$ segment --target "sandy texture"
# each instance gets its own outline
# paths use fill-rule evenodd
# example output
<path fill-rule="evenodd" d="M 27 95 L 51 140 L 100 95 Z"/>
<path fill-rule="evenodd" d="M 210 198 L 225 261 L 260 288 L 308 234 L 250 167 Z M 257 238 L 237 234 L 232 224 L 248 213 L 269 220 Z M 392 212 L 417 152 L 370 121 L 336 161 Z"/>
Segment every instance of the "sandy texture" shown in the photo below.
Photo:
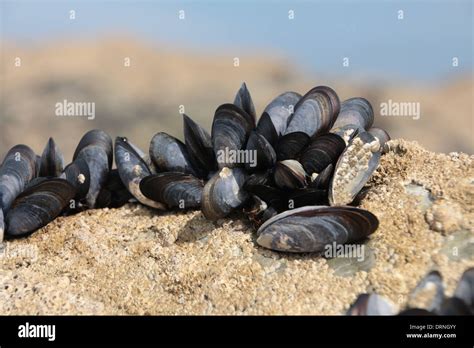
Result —
<path fill-rule="evenodd" d="M 438 269 L 444 277 L 449 295 L 453 290 L 457 280 L 466 268 L 474 266 L 473 248 L 474 228 L 474 157 L 463 154 L 444 155 L 427 152 L 415 143 L 399 140 L 390 142 L 391 152 L 383 157 L 380 167 L 370 182 L 361 206 L 374 212 L 380 219 L 380 227 L 365 245 L 371 257 L 359 265 L 343 265 L 346 261 L 328 260 L 317 255 L 289 255 L 265 250 L 255 245 L 255 236 L 247 220 L 238 214 L 217 223 L 207 222 L 200 212 L 178 213 L 158 213 L 142 206 L 130 205 L 117 209 L 88 211 L 71 217 L 61 217 L 28 238 L 4 243 L 0 261 L 0 314 L 339 314 L 344 312 L 359 293 L 375 291 L 389 298 L 400 308 L 407 302 L 409 291 L 428 270 Z"/>

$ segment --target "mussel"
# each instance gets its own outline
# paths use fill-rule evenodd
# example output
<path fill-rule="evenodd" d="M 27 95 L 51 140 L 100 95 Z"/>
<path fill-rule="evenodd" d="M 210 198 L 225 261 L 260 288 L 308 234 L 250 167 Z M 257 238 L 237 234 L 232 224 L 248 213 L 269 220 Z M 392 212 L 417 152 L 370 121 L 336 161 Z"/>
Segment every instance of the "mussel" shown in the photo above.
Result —
<path fill-rule="evenodd" d="M 161 209 L 165 209 L 163 204 L 148 198 L 143 194 L 140 188 L 140 182 L 146 177 L 152 174 L 147 164 L 144 159 L 144 153 L 131 143 L 124 137 L 117 137 L 115 141 L 115 159 L 118 172 L 123 183 L 131 194 L 141 203 L 154 208 Z"/>
<path fill-rule="evenodd" d="M 248 114 L 243 110 L 233 104 L 223 104 L 217 108 L 213 122 L 211 135 L 213 146 L 217 161 L 218 167 L 221 169 L 225 167 L 232 168 L 241 165 L 235 161 L 236 154 L 245 147 L 248 138 L 255 125 L 253 117 Z"/>
<path fill-rule="evenodd" d="M 359 133 L 369 129 L 372 125 L 374 120 L 374 114 L 373 109 L 369 101 L 364 98 L 358 97 L 351 98 L 342 102 L 340 111 L 330 132 L 340 136 L 348 144 L 351 139 Z"/>
<path fill-rule="evenodd" d="M 156 167 L 158 172 L 180 172 L 193 175 L 194 176 L 199 176 L 193 165 L 192 161 L 187 149 L 186 145 L 174 137 L 164 132 L 158 133 L 152 138 L 149 149 L 150 157 Z"/>
<path fill-rule="evenodd" d="M 283 189 L 289 189 L 302 188 L 307 186 L 306 173 L 302 165 L 298 161 L 294 160 L 285 160 L 276 163 L 274 173 L 274 178 L 275 184 L 279 187 Z"/>
<path fill-rule="evenodd" d="M 76 193 L 76 189 L 71 183 L 64 179 L 58 178 L 37 178 L 32 180 L 25 190 L 16 198 L 7 214 L 5 218 L 7 234 L 11 236 L 16 237 L 27 235 L 46 225 L 57 217 L 66 207 L 74 197 Z"/>
<path fill-rule="evenodd" d="M 245 82 L 241 84 L 241 86 L 236 95 L 234 101 L 234 105 L 238 106 L 239 108 L 243 110 L 249 115 L 255 119 L 256 117 L 256 113 L 255 109 L 254 104 L 249 91 Z"/>
<path fill-rule="evenodd" d="M 288 118 L 293 114 L 294 108 L 302 96 L 295 92 L 285 92 L 274 99 L 268 104 L 258 122 L 257 127 L 257 132 L 266 138 L 272 146 L 275 146 L 279 136 L 285 132 L 287 126 Z"/>
<path fill-rule="evenodd" d="M 395 315 L 395 310 L 393 304 L 380 295 L 374 294 L 361 294 L 351 306 L 346 314 L 351 316 L 384 315 Z"/>
<path fill-rule="evenodd" d="M 315 173 L 319 174 L 330 165 L 335 165 L 346 146 L 345 142 L 339 135 L 328 133 L 313 139 L 306 149 L 300 154 L 300 162 L 309 176 Z"/>
<path fill-rule="evenodd" d="M 340 104 L 339 99 L 335 91 L 326 86 L 317 86 L 306 93 L 298 102 L 295 106 L 294 112 L 288 120 L 288 125 L 284 133 L 285 134 L 296 132 L 303 132 L 311 137 L 317 134 L 327 132 L 333 125 L 340 109 Z"/>
<path fill-rule="evenodd" d="M 75 198 L 77 205 L 73 208 L 81 208 L 85 203 L 85 199 L 89 191 L 90 185 L 90 174 L 89 167 L 87 163 L 84 159 L 80 158 L 67 165 L 60 177 L 65 179 L 71 183 L 76 189 L 76 194 Z"/>
<path fill-rule="evenodd" d="M 78 145 L 73 156 L 73 162 L 77 159 L 82 159 L 88 164 L 90 175 L 90 183 L 89 190 L 86 196 L 86 201 L 89 208 L 94 208 L 98 196 L 108 177 L 108 174 L 112 166 L 113 156 L 113 147 L 112 140 L 108 134 L 100 130 L 91 130 L 83 136 Z"/>
<path fill-rule="evenodd" d="M 245 164 L 245 168 L 250 172 L 261 170 L 265 170 L 269 168 L 273 167 L 276 161 L 276 154 L 273 148 L 266 138 L 261 135 L 256 131 L 252 131 L 248 139 L 246 149 L 250 155 L 250 153 L 256 154 L 253 157 L 252 155 L 253 161 L 247 161 Z"/>
<path fill-rule="evenodd" d="M 202 191 L 204 186 L 202 181 L 191 175 L 177 172 L 166 172 L 164 173 L 160 173 L 146 177 L 140 183 L 140 190 L 148 199 L 165 204 L 170 209 L 179 209 L 183 210 L 199 208 L 201 204 Z"/>
<path fill-rule="evenodd" d="M 55 142 L 53 138 L 49 138 L 48 142 L 45 147 L 41 157 L 39 176 L 44 177 L 59 177 L 64 169 L 64 159 L 62 154 Z"/>
<path fill-rule="evenodd" d="M 186 147 L 191 158 L 195 168 L 202 168 L 203 174 L 206 178 L 209 173 L 216 171 L 217 165 L 212 143 L 211 137 L 208 132 L 189 117 L 183 113 L 184 132 L 184 136 Z"/>
<path fill-rule="evenodd" d="M 237 208 L 243 205 L 248 198 L 248 194 L 243 188 L 246 177 L 245 171 L 241 168 L 230 168 L 224 167 L 209 180 L 205 185 L 202 194 L 201 209 L 206 218 L 210 220 L 216 220 L 224 217 Z"/>
<path fill-rule="evenodd" d="M 0 168 L 0 209 L 2 212 L 0 215 L 0 242 L 3 238 L 5 227 L 4 218 L 5 218 L 15 198 L 23 191 L 26 186 L 37 174 L 37 158 L 32 149 L 25 145 L 16 145 L 8 151 Z"/>
<path fill-rule="evenodd" d="M 377 229 L 379 223 L 377 218 L 370 212 L 359 208 L 342 206 L 338 207 L 314 206 L 306 206 L 299 208 L 286 211 L 275 216 L 265 222 L 257 231 L 257 243 L 261 246 L 273 250 L 289 252 L 320 252 L 324 250 L 327 245 L 332 245 L 333 243 L 342 244 L 359 241 L 371 234 Z"/>

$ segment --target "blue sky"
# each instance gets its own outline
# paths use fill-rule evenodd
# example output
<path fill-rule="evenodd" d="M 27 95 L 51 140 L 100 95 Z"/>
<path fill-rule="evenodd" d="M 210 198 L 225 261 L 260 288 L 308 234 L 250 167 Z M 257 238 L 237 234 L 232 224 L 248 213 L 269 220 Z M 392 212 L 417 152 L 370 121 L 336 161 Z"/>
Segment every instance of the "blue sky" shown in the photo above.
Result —
<path fill-rule="evenodd" d="M 4 39 L 29 44 L 38 44 L 53 39 L 94 37 L 116 33 L 126 33 L 148 41 L 192 48 L 211 53 L 229 53 L 237 56 L 243 52 L 263 52 L 279 55 L 304 68 L 317 72 L 336 75 L 345 73 L 342 63 L 343 57 L 349 57 L 351 73 L 429 81 L 448 78 L 454 74 L 468 74 L 472 72 L 473 60 L 473 5 L 471 0 L 349 1 L 244 1 L 113 1 L 84 1 L 0 0 L 2 35 Z M 186 14 L 186 21 L 178 20 L 178 12 L 182 8 Z M 454 70 L 451 64 L 453 57 L 458 57 L 460 66 Z M 76 10 L 76 21 L 70 21 L 68 17 L 71 9 Z M 288 10 L 293 10 L 296 16 L 292 21 L 288 19 Z M 398 10 L 404 10 L 404 20 L 398 20 Z"/>

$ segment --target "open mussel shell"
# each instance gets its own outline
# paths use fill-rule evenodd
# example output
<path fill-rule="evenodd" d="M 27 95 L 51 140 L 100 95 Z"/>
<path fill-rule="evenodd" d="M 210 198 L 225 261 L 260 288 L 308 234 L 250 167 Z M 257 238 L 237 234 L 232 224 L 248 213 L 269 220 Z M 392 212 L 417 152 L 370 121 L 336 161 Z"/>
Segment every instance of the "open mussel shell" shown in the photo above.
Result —
<path fill-rule="evenodd" d="M 184 132 L 184 136 L 186 147 L 194 165 L 194 167 L 203 169 L 203 174 L 207 176 L 208 173 L 213 172 L 217 169 L 217 165 L 211 138 L 208 132 L 189 117 L 183 113 Z"/>
<path fill-rule="evenodd" d="M 276 161 L 276 154 L 273 148 L 266 138 L 261 135 L 256 131 L 252 131 L 249 137 L 246 148 L 247 152 L 246 153 L 250 156 L 249 160 L 245 162 L 245 167 L 249 172 L 253 172 L 259 170 L 264 170 L 273 167 Z"/>
<path fill-rule="evenodd" d="M 16 237 L 27 235 L 46 225 L 57 217 L 65 208 L 75 196 L 76 190 L 72 184 L 65 179 L 57 178 L 36 178 L 28 186 L 14 201 L 11 208 L 6 216 L 6 230 L 8 235 Z"/>
<path fill-rule="evenodd" d="M 393 304 L 380 295 L 374 294 L 361 294 L 351 306 L 346 314 L 351 316 L 384 315 L 395 315 L 395 310 Z"/>
<path fill-rule="evenodd" d="M 294 160 L 285 160 L 276 163 L 274 170 L 274 181 L 276 185 L 280 188 L 285 189 L 291 189 L 302 188 L 307 186 L 306 173 L 302 165 L 298 161 Z"/>
<path fill-rule="evenodd" d="M 341 155 L 336 165 L 333 177 L 330 185 L 329 194 L 329 201 L 331 205 L 343 205 L 351 203 L 366 183 L 372 174 L 378 167 L 381 155 L 381 145 L 378 139 L 368 132 L 362 132 L 352 139 L 348 146 Z"/>
<path fill-rule="evenodd" d="M 306 146 L 310 141 L 310 136 L 303 132 L 293 132 L 280 137 L 277 142 L 276 148 L 277 160 L 281 161 L 289 159 L 295 159 Z"/>
<path fill-rule="evenodd" d="M 374 111 L 369 101 L 364 98 L 358 97 L 351 98 L 342 102 L 340 111 L 330 132 L 338 135 L 343 138 L 346 144 L 358 133 L 368 130 L 372 126 L 374 119 Z"/>
<path fill-rule="evenodd" d="M 41 157 L 40 163 L 40 167 L 39 176 L 44 177 L 59 177 L 64 169 L 64 160 L 63 155 L 56 144 L 53 138 L 49 138 L 48 142 L 45 147 Z"/>
<path fill-rule="evenodd" d="M 339 135 L 328 133 L 312 139 L 310 143 L 301 154 L 299 160 L 306 172 L 310 175 L 314 173 L 320 173 L 331 164 L 335 165 L 346 146 L 345 142 Z"/>
<path fill-rule="evenodd" d="M 240 150 L 244 148 L 251 131 L 253 130 L 254 126 L 252 116 L 248 115 L 245 111 L 232 104 L 223 104 L 217 108 L 213 122 L 211 135 L 214 151 L 216 155 L 218 166 L 221 169 L 225 167 L 232 168 L 238 166 L 237 161 L 232 160 L 232 156 L 235 156 Z"/>
<path fill-rule="evenodd" d="M 359 208 L 349 207 L 307 206 L 286 211 L 275 216 L 264 223 L 257 231 L 257 242 L 260 246 L 277 251 L 292 252 L 320 252 L 324 250 L 327 245 L 350 243 L 361 240 L 374 232 L 378 226 L 378 219 L 370 212 Z"/>
<path fill-rule="evenodd" d="M 294 113 L 291 116 L 288 121 L 288 125 L 284 133 L 285 134 L 296 132 L 304 132 L 311 137 L 318 134 L 327 132 L 332 126 L 339 112 L 340 106 L 339 98 L 334 90 L 326 86 L 319 86 L 312 89 L 299 100 L 295 107 Z"/>
<path fill-rule="evenodd" d="M 60 177 L 64 178 L 72 184 L 76 189 L 76 194 L 75 198 L 78 202 L 82 202 L 85 198 L 89 190 L 90 184 L 90 172 L 87 163 L 84 159 L 77 159 L 71 163 L 64 169 L 64 174 Z"/>
<path fill-rule="evenodd" d="M 2 209 L 4 214 L 6 214 L 15 198 L 21 193 L 29 182 L 36 176 L 37 170 L 36 162 L 37 158 L 32 149 L 25 145 L 16 145 L 9 150 L 4 159 L 0 167 L 0 209 Z"/>
<path fill-rule="evenodd" d="M 295 106 L 301 98 L 301 95 L 295 92 L 285 92 L 274 99 L 268 104 L 258 122 L 257 127 L 257 131 L 261 134 L 274 146 L 279 136 L 285 132 L 289 118 L 293 113 Z"/>
<path fill-rule="evenodd" d="M 186 145 L 174 137 L 164 132 L 159 132 L 151 140 L 149 151 L 151 159 L 157 168 L 157 172 L 164 172 L 175 171 L 198 176 L 195 168 L 194 167 Z"/>
<path fill-rule="evenodd" d="M 255 125 L 256 113 L 253 101 L 250 93 L 245 82 L 241 85 L 241 86 L 236 95 L 234 100 L 234 104 L 243 110 L 249 115 L 253 117 L 254 121 L 254 127 Z"/>
<path fill-rule="evenodd" d="M 247 193 L 243 188 L 246 177 L 245 171 L 241 168 L 230 168 L 224 167 L 209 180 L 204 187 L 202 195 L 201 205 L 201 209 L 205 217 L 210 220 L 216 220 L 224 217 L 244 204 L 248 197 Z"/>
<path fill-rule="evenodd" d="M 108 174 L 112 166 L 113 156 L 113 147 L 112 140 L 108 134 L 100 130 L 92 130 L 85 134 L 80 141 L 76 149 L 72 160 L 81 159 L 85 160 L 89 168 L 90 176 L 90 183 L 89 190 L 86 196 L 86 200 L 88 208 L 94 208 L 96 203 L 97 198 L 108 177 Z"/>
<path fill-rule="evenodd" d="M 202 181 L 191 175 L 175 172 L 167 172 L 165 173 L 160 173 L 146 177 L 140 183 L 140 189 L 146 197 L 154 201 L 166 204 L 168 208 L 173 209 L 184 209 L 182 210 L 199 208 L 201 204 L 202 193 L 204 185 Z"/>
<path fill-rule="evenodd" d="M 249 208 L 244 210 L 245 213 L 249 219 L 253 224 L 256 228 L 260 227 L 263 223 L 278 213 L 273 207 L 268 205 L 265 201 L 261 200 L 258 196 L 252 195 L 252 202 Z"/>
<path fill-rule="evenodd" d="M 137 152 L 137 147 L 130 143 L 126 137 L 117 137 L 115 143 L 115 159 L 118 172 L 123 183 L 134 197 L 141 203 L 154 208 L 161 209 L 165 208 L 162 204 L 148 198 L 140 191 L 140 183 L 142 179 L 152 174 L 147 164 L 142 157 L 142 152 Z"/>

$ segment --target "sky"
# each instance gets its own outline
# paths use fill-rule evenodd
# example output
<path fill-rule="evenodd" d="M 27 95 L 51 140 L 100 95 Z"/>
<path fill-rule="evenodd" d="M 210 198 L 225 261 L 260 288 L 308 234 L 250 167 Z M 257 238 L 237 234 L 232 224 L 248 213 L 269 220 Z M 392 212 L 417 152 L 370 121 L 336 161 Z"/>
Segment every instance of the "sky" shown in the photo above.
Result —
<path fill-rule="evenodd" d="M 50 40 L 59 39 L 92 38 L 100 36 L 121 33 L 159 44 L 185 47 L 210 54 L 227 53 L 238 55 L 244 53 L 268 54 L 281 56 L 297 65 L 315 72 L 336 75 L 344 73 L 344 57 L 349 58 L 349 66 L 355 74 L 401 78 L 409 78 L 424 81 L 442 80 L 454 74 L 472 74 L 473 64 L 473 0 L 428 0 L 388 1 L 380 0 L 342 1 L 268 1 L 233 0 L 225 1 L 146 1 L 86 0 L 80 1 L 0 0 L 0 26 L 2 39 L 28 45 L 39 45 Z M 179 10 L 184 10 L 185 20 L 179 20 Z M 70 10 L 74 10 L 76 19 L 69 20 Z M 457 57 L 459 66 L 453 67 L 453 57 Z M 403 19 L 399 19 L 399 11 L 403 11 Z M 290 19 L 290 11 L 294 11 L 294 18 Z"/>

